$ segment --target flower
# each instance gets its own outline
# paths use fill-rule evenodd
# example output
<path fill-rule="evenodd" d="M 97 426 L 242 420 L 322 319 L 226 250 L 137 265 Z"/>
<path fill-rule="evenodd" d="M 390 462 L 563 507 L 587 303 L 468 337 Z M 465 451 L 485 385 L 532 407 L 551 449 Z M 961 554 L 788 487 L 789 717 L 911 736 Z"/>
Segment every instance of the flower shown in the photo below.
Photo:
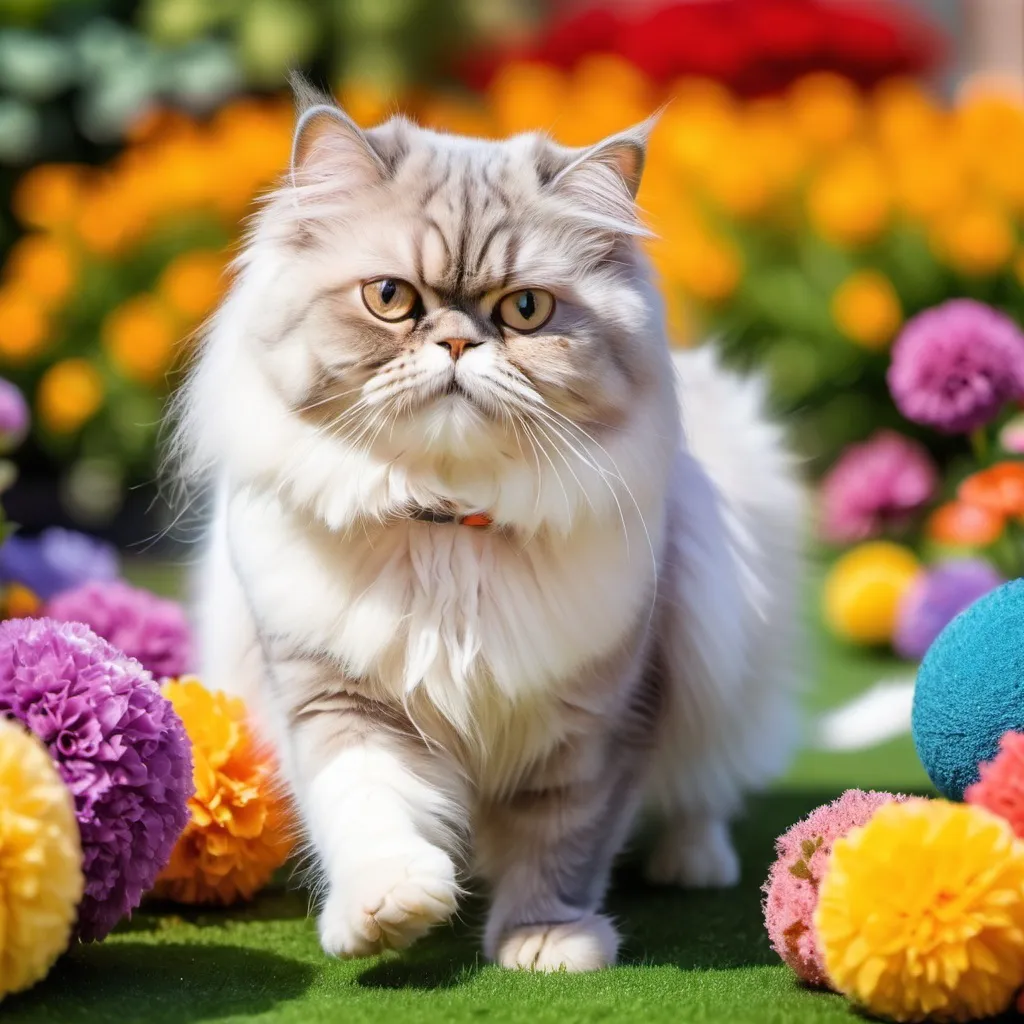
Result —
<path fill-rule="evenodd" d="M 993 275 L 1009 262 L 1013 255 L 1016 243 L 1015 233 L 1005 215 L 988 205 L 976 203 L 953 211 L 941 218 L 935 226 L 932 236 L 932 245 L 937 255 L 948 263 L 953 269 L 970 276 Z"/>
<path fill-rule="evenodd" d="M 867 269 L 854 272 L 843 281 L 833 296 L 831 304 L 832 317 L 840 331 L 851 340 L 870 350 L 878 350 L 886 347 L 901 325 L 903 315 L 899 298 L 890 280 L 878 271 Z"/>
<path fill-rule="evenodd" d="M 849 140 L 856 132 L 863 114 L 861 101 L 855 86 L 847 79 L 839 75 L 827 73 L 818 73 L 805 76 L 793 84 L 789 94 L 795 129 L 814 146 L 824 148 L 835 147 Z"/>
<path fill-rule="evenodd" d="M 953 299 L 919 314 L 908 322 L 894 345 L 888 376 L 889 388 L 900 412 L 910 420 L 947 433 L 966 433 L 990 423 L 1007 402 L 1024 397 L 1024 335 L 1010 318 L 984 304 L 968 299 Z"/>
<path fill-rule="evenodd" d="M 886 227 L 890 216 L 891 200 L 886 172 L 876 154 L 866 147 L 859 146 L 842 153 L 827 165 L 811 185 L 807 196 L 808 212 L 815 228 L 823 238 L 840 245 L 853 246 L 862 245 L 876 238 Z"/>
<path fill-rule="evenodd" d="M 20 389 L 10 381 L 0 378 L 0 453 L 8 453 L 19 445 L 27 432 L 29 424 L 29 413 L 26 401 Z"/>
<path fill-rule="evenodd" d="M 81 622 L 159 678 L 181 675 L 191 667 L 191 642 L 189 626 L 184 611 L 179 604 L 118 580 L 86 582 L 75 589 L 63 591 L 50 600 L 46 608 L 46 615 L 60 622 Z"/>
<path fill-rule="evenodd" d="M 1005 452 L 1019 455 L 1024 454 L 1024 414 L 1018 414 L 1009 420 L 1002 428 L 999 435 L 999 443 Z"/>
<path fill-rule="evenodd" d="M 1010 731 L 1002 735 L 997 755 L 992 761 L 983 763 L 979 766 L 980 780 L 966 789 L 963 797 L 968 803 L 983 807 L 1006 820 L 1019 838 L 1024 837 L 1024 734 Z"/>
<path fill-rule="evenodd" d="M 1000 516 L 1024 516 L 1024 463 L 1013 461 L 1004 461 L 969 476 L 958 487 L 958 496 L 960 500 L 974 506 L 986 509 Z"/>
<path fill-rule="evenodd" d="M 71 797 L 45 748 L 35 736 L 14 724 L 0 718 L 0 997 L 29 987 L 44 976 L 61 953 L 67 948 L 84 884 L 79 836 Z"/>
<path fill-rule="evenodd" d="M 843 544 L 864 540 L 882 533 L 889 527 L 899 528 L 908 524 L 912 516 L 932 498 L 937 484 L 937 471 L 926 449 L 915 441 L 891 431 L 878 431 L 865 442 L 849 446 L 822 482 L 823 535 L 832 543 Z"/>
<path fill-rule="evenodd" d="M 15 214 L 22 223 L 35 227 L 47 229 L 63 226 L 71 221 L 79 203 L 85 176 L 85 169 L 74 165 L 61 165 L 52 164 L 37 166 L 29 170 L 18 182 L 13 195 L 12 206 Z"/>
<path fill-rule="evenodd" d="M 197 250 L 184 253 L 174 259 L 164 270 L 159 283 L 160 296 L 168 305 L 189 322 L 197 321 L 209 313 L 220 298 L 224 285 L 224 272 L 223 259 L 217 252 Z"/>
<path fill-rule="evenodd" d="M 826 580 L 823 597 L 825 621 L 837 635 L 852 642 L 870 644 L 889 642 L 893 634 L 899 603 L 921 571 L 920 565 L 911 551 L 899 545 L 883 541 L 874 541 L 859 546 L 846 553 L 835 562 Z"/>
<path fill-rule="evenodd" d="M 966 1021 L 998 1014 L 1007 1009 L 1024 979 L 1024 844 L 1016 840 L 1008 823 L 979 807 L 936 800 L 914 800 L 880 807 L 867 824 L 835 842 L 828 871 L 821 885 L 815 923 L 828 974 L 836 988 L 873 1014 L 899 1021 Z"/>
<path fill-rule="evenodd" d="M 937 636 L 953 618 L 975 601 L 1003 583 L 1003 578 L 987 561 L 965 559 L 943 563 L 927 571 L 913 583 L 900 602 L 894 638 L 894 649 L 903 657 L 916 660 L 922 658 Z"/>
<path fill-rule="evenodd" d="M 246 719 L 246 709 L 241 700 L 220 692 L 210 692 L 195 678 L 183 678 L 165 683 L 164 691 L 183 721 L 193 746 L 195 794 L 189 802 L 191 818 L 157 884 L 156 895 L 187 903 L 227 904 L 252 897 L 286 860 L 291 848 L 289 807 L 276 778 L 277 765 L 271 753 L 258 743 Z"/>
<path fill-rule="evenodd" d="M 44 308 L 35 298 L 10 284 L 0 286 L 0 360 L 11 365 L 21 365 L 30 361 L 42 351 L 49 337 L 50 326 Z"/>
<path fill-rule="evenodd" d="M 18 618 L 36 616 L 42 607 L 42 602 L 38 596 L 28 588 L 18 583 L 10 583 L 4 588 L 2 604 L 0 604 L 0 618 Z"/>
<path fill-rule="evenodd" d="M 105 391 L 103 379 L 93 363 L 83 358 L 74 357 L 62 360 L 49 367 L 40 380 L 36 396 L 37 407 L 40 421 L 46 429 L 55 434 L 71 434 L 78 430 L 97 413 L 103 402 Z"/>
<path fill-rule="evenodd" d="M 925 527 L 926 537 L 941 544 L 952 547 L 982 547 L 991 544 L 1001 536 L 1005 525 L 1004 517 L 988 509 L 961 501 L 952 501 L 941 506 L 929 517 Z"/>
<path fill-rule="evenodd" d="M 101 939 L 138 904 L 168 860 L 173 847 L 188 818 L 187 801 L 193 790 L 189 742 L 181 722 L 147 671 L 79 623 L 57 623 L 46 618 L 9 620 L 0 624 L 0 716 L 13 717 L 25 724 L 43 741 L 73 797 L 82 845 L 85 888 L 79 911 L 77 933 L 85 940 Z"/>
<path fill-rule="evenodd" d="M 127 301 L 110 313 L 101 328 L 103 343 L 112 361 L 119 371 L 131 380 L 146 384 L 154 384 L 165 374 L 172 360 L 174 346 L 178 336 L 174 323 L 162 303 L 154 296 L 140 295 Z"/>
<path fill-rule="evenodd" d="M 57 306 L 67 297 L 75 281 L 76 271 L 76 262 L 73 254 L 67 243 L 54 235 L 35 233 L 22 238 L 11 248 L 4 270 L 17 285 L 33 296 L 47 309 Z"/>
<path fill-rule="evenodd" d="M 776 857 L 764 887 L 765 899 L 763 908 L 766 926 L 773 949 L 794 971 L 801 980 L 810 985 L 828 985 L 828 979 L 813 927 L 813 917 L 817 905 L 819 888 L 826 871 L 834 842 L 854 827 L 865 824 L 876 810 L 888 802 L 906 799 L 889 793 L 851 789 L 830 803 L 819 807 L 776 840 Z"/>
<path fill-rule="evenodd" d="M 55 527 L 44 530 L 37 538 L 29 538 L 19 534 L 10 537 L 0 549 L 0 581 L 17 583 L 27 588 L 46 601 L 61 592 L 91 581 L 106 581 L 116 579 L 119 573 L 119 560 L 116 548 L 110 544 L 76 531 Z"/>

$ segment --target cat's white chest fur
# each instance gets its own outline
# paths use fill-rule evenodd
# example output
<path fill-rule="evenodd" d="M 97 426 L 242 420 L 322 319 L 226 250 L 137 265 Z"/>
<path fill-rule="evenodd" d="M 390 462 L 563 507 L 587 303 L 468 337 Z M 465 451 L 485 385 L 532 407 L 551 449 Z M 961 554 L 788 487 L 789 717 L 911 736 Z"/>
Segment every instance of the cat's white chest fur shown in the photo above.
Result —
<path fill-rule="evenodd" d="M 245 492 L 232 501 L 228 525 L 234 557 L 263 633 L 287 637 L 311 651 L 324 652 L 342 664 L 351 680 L 361 680 L 384 698 L 403 700 L 419 687 L 452 724 L 464 728 L 480 718 L 479 701 L 501 697 L 512 706 L 558 690 L 558 683 L 616 646 L 652 598 L 653 561 L 645 533 L 627 544 L 621 530 L 578 529 L 571 538 L 536 538 L 524 543 L 501 533 L 456 526 L 434 526 L 412 521 L 340 535 L 295 517 L 273 497 Z"/>

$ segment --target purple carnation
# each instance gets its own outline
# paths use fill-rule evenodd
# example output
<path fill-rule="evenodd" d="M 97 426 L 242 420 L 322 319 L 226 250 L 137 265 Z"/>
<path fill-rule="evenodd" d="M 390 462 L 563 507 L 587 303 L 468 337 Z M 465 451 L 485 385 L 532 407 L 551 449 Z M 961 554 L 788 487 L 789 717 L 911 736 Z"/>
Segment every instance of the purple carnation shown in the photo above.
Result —
<path fill-rule="evenodd" d="M 55 527 L 43 531 L 38 537 L 30 538 L 17 534 L 9 538 L 0 549 L 0 581 L 20 583 L 46 601 L 62 591 L 90 581 L 116 579 L 119 573 L 119 561 L 116 549 L 113 545 L 79 532 Z"/>
<path fill-rule="evenodd" d="M 934 464 L 923 446 L 892 431 L 879 431 L 866 442 L 848 447 L 822 483 L 822 533 L 829 542 L 840 544 L 858 542 L 880 534 L 890 527 L 901 527 L 932 498 L 936 488 L 937 474 Z"/>
<path fill-rule="evenodd" d="M 158 678 L 185 674 L 191 667 L 191 636 L 185 613 L 180 605 L 122 581 L 94 582 L 59 594 L 46 605 L 46 615 L 58 621 L 83 623 L 130 657 L 135 659 Z"/>
<path fill-rule="evenodd" d="M 950 621 L 974 602 L 1003 583 L 1004 579 L 987 561 L 966 559 L 943 563 L 920 576 L 907 592 L 900 604 L 893 643 L 896 650 L 902 657 L 914 660 L 922 658 L 935 639 Z"/>
<path fill-rule="evenodd" d="M 1024 336 L 1012 319 L 984 304 L 970 299 L 956 299 L 920 313 L 907 323 L 893 347 L 887 382 L 897 407 L 908 419 L 946 433 L 966 433 L 990 423 L 1006 403 L 1024 397 Z"/>
<path fill-rule="evenodd" d="M 84 940 L 103 939 L 123 916 L 132 912 L 170 858 L 173 847 L 189 819 L 188 801 L 194 791 L 190 744 L 182 722 L 147 670 L 78 623 L 60 624 L 48 619 L 16 619 L 0 623 L 0 716 L 19 719 L 45 743 L 74 799 L 82 843 L 85 893 L 79 909 L 78 934 Z"/>
<path fill-rule="evenodd" d="M 27 433 L 29 422 L 28 408 L 22 392 L 10 381 L 0 378 L 0 452 L 9 452 L 18 446 Z"/>

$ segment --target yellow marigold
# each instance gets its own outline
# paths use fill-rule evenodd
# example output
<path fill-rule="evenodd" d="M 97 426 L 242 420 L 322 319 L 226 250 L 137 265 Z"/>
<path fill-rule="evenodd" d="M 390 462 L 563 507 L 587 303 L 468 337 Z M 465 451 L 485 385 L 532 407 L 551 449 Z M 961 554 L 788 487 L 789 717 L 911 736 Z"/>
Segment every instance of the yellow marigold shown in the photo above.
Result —
<path fill-rule="evenodd" d="M 833 73 L 823 72 L 809 75 L 797 81 L 789 91 L 788 102 L 795 127 L 801 136 L 812 146 L 822 148 L 833 148 L 849 141 L 857 133 L 863 118 L 863 105 L 857 90 L 849 80 Z"/>
<path fill-rule="evenodd" d="M 930 94 L 914 79 L 894 78 L 885 81 L 879 86 L 872 97 L 871 114 L 879 140 L 888 151 L 900 154 L 931 144 L 945 126 L 947 115 L 942 112 Z"/>
<path fill-rule="evenodd" d="M 223 256 L 215 251 L 197 250 L 179 255 L 165 269 L 161 276 L 158 287 L 161 298 L 187 321 L 194 322 L 207 315 L 218 302 L 225 286 Z"/>
<path fill-rule="evenodd" d="M 877 644 L 889 642 L 893 636 L 900 601 L 921 572 L 920 563 L 909 549 L 888 541 L 874 541 L 859 545 L 843 555 L 835 562 L 826 579 L 823 596 L 824 616 L 829 627 L 839 636 L 854 643 Z"/>
<path fill-rule="evenodd" d="M 12 199 L 12 207 L 15 214 L 22 223 L 35 228 L 50 229 L 68 224 L 76 214 L 86 177 L 85 169 L 75 165 L 48 164 L 35 167 L 26 172 L 18 181 Z"/>
<path fill-rule="evenodd" d="M 703 230 L 685 232 L 673 238 L 662 265 L 666 267 L 669 276 L 676 281 L 693 297 L 702 301 L 714 303 L 723 301 L 731 296 L 739 283 L 743 270 L 741 258 L 732 244 Z"/>
<path fill-rule="evenodd" d="M 258 744 L 248 724 L 243 701 L 220 692 L 209 692 L 196 678 L 186 677 L 165 683 L 164 692 L 183 721 L 193 746 L 195 795 L 189 802 L 191 818 L 156 886 L 156 895 L 182 902 L 227 904 L 252 897 L 285 861 L 291 849 L 289 808 L 276 779 L 276 765 L 269 753 Z"/>
<path fill-rule="evenodd" d="M 513 62 L 505 66 L 496 76 L 488 90 L 489 102 L 495 116 L 499 130 L 503 135 L 538 129 L 551 129 L 558 123 L 565 108 L 564 104 L 568 93 L 568 84 L 562 72 L 546 64 Z"/>
<path fill-rule="evenodd" d="M 715 170 L 707 176 L 705 187 L 710 197 L 726 212 L 738 218 L 746 218 L 755 216 L 764 210 L 771 197 L 769 180 L 761 161 L 762 150 L 748 132 L 741 129 L 724 135 L 721 141 L 720 157 Z"/>
<path fill-rule="evenodd" d="M 871 268 L 855 272 L 845 279 L 833 295 L 831 306 L 833 320 L 844 335 L 861 346 L 873 350 L 882 349 L 889 343 L 899 328 L 903 317 L 900 301 L 892 282 L 883 274 Z"/>
<path fill-rule="evenodd" d="M 45 428 L 55 434 L 70 434 L 80 429 L 84 423 L 93 417 L 102 405 L 105 390 L 101 375 L 92 363 L 82 358 L 70 358 L 58 362 L 47 369 L 39 383 L 36 396 L 36 405 L 39 419 Z"/>
<path fill-rule="evenodd" d="M 113 257 L 125 251 L 136 237 L 141 226 L 134 216 L 125 190 L 106 189 L 90 192 L 82 197 L 74 219 L 74 228 L 82 244 L 89 252 L 102 257 Z"/>
<path fill-rule="evenodd" d="M 0 360 L 7 364 L 16 365 L 26 363 L 42 351 L 49 337 L 49 323 L 45 310 L 35 297 L 14 283 L 0 287 Z"/>
<path fill-rule="evenodd" d="M 585 57 L 576 65 L 569 85 L 568 108 L 573 110 L 574 116 L 568 119 L 560 116 L 552 126 L 558 139 L 566 145 L 588 145 L 608 135 L 631 126 L 646 117 L 654 107 L 651 83 L 635 66 L 619 57 L 611 54 L 592 54 Z"/>
<path fill-rule="evenodd" d="M 1024 980 L 1024 844 L 1016 840 L 1009 824 L 979 807 L 942 801 L 915 800 L 885 805 L 867 823 L 836 842 L 820 890 L 814 922 L 828 973 L 835 987 L 873 1014 L 899 1021 L 970 1021 L 1006 1011 Z"/>
<path fill-rule="evenodd" d="M 101 328 L 101 335 L 104 346 L 114 366 L 126 377 L 134 381 L 152 385 L 161 379 L 171 364 L 178 335 L 173 319 L 164 305 L 156 296 L 144 294 L 128 300 L 106 317 Z"/>
<path fill-rule="evenodd" d="M 666 155 L 677 167 L 703 181 L 711 180 L 719 165 L 719 154 L 729 135 L 735 131 L 737 115 L 734 102 L 726 91 L 718 84 L 697 80 L 683 80 L 677 84 L 669 104 L 659 122 L 657 133 L 665 138 L 664 148 Z"/>
<path fill-rule="evenodd" d="M 911 219 L 930 222 L 959 206 L 970 188 L 967 172 L 956 147 L 945 142 L 935 141 L 924 149 L 913 149 L 901 154 L 892 164 L 892 184 L 895 202 Z"/>
<path fill-rule="evenodd" d="M 846 151 L 825 167 L 811 185 L 808 196 L 809 213 L 815 228 L 823 237 L 839 244 L 856 245 L 871 241 L 881 233 L 888 223 L 891 201 L 886 173 L 876 154 L 867 148 L 858 146 Z"/>
<path fill-rule="evenodd" d="M 0 997 L 29 987 L 46 975 L 55 960 L 67 947 L 83 890 L 80 840 L 72 799 L 44 746 L 33 735 L 12 722 L 0 718 Z"/>
<path fill-rule="evenodd" d="M 61 238 L 52 234 L 34 233 L 21 238 L 10 250 L 5 270 L 11 279 L 50 309 L 59 305 L 68 295 L 75 281 L 77 269 L 75 256 L 69 245 Z"/>
<path fill-rule="evenodd" d="M 932 247 L 937 256 L 956 270 L 966 275 L 977 276 L 996 273 L 1010 261 L 1016 248 L 1016 236 L 1006 216 L 996 208 L 983 202 L 973 202 L 944 216 L 936 223 L 931 236 Z"/>
<path fill-rule="evenodd" d="M 777 98 L 755 100 L 749 104 L 744 113 L 744 129 L 752 151 L 756 153 L 759 165 L 768 182 L 777 190 L 784 190 L 795 186 L 807 166 L 808 156 L 806 148 L 798 134 L 794 132 L 784 104 Z"/>

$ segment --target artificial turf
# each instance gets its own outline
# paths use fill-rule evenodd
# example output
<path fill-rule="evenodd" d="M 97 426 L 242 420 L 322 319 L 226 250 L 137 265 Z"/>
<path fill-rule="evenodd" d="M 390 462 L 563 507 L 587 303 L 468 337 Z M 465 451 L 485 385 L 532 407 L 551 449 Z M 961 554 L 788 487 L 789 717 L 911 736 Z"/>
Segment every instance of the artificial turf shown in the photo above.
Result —
<path fill-rule="evenodd" d="M 861 1019 L 840 996 L 803 989 L 770 950 L 762 925 L 759 889 L 771 859 L 773 838 L 809 810 L 852 784 L 925 791 L 928 784 L 906 737 L 868 751 L 840 755 L 808 750 L 776 791 L 753 800 L 737 832 L 745 872 L 739 887 L 723 892 L 687 892 L 649 887 L 641 879 L 636 860 L 628 856 L 617 873 L 609 905 L 626 937 L 620 966 L 592 975 L 543 975 L 500 970 L 481 961 L 478 942 L 483 906 L 471 899 L 454 925 L 437 931 L 410 951 L 346 963 L 326 958 L 319 949 L 313 921 L 307 917 L 307 896 L 283 879 L 240 910 L 196 912 L 178 907 L 146 906 L 101 944 L 75 946 L 37 988 L 0 1003 L 0 1021 L 57 1024 L 183 1024 L 256 1020 L 280 1024 L 483 1021 L 565 1024 L 595 1021 L 749 1024 L 798 1024 Z M 842 701 L 896 668 L 882 656 L 851 651 L 819 635 L 816 686 L 806 696 L 813 712 Z"/>

